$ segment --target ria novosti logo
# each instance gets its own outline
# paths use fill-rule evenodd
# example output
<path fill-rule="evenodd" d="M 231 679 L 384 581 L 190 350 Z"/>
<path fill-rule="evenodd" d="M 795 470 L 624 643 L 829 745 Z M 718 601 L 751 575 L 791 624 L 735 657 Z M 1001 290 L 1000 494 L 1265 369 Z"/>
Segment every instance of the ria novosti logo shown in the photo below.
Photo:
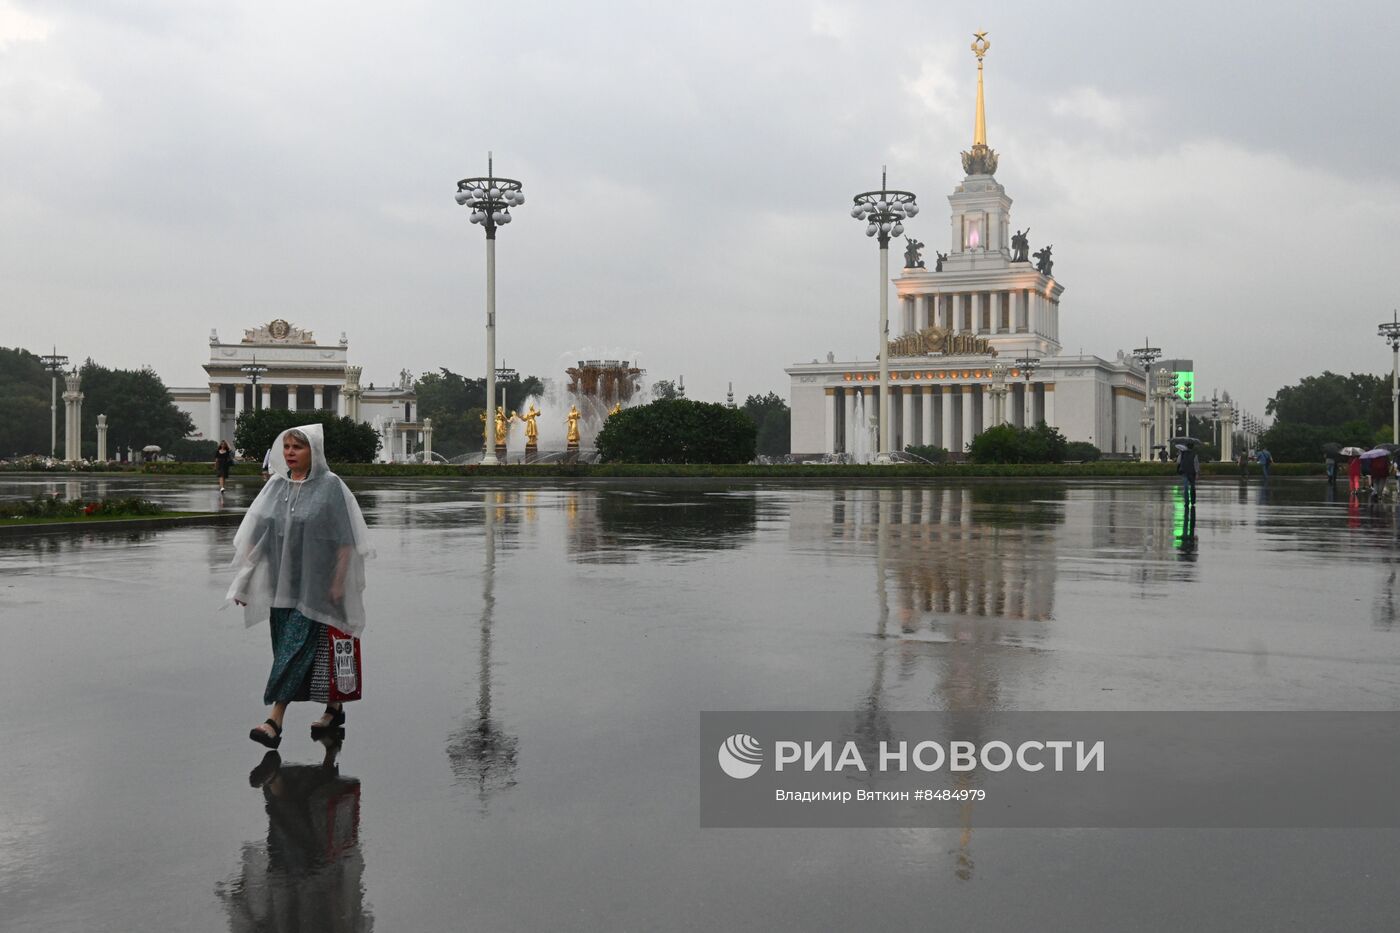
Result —
<path fill-rule="evenodd" d="M 740 733 L 729 736 L 721 745 L 718 752 L 718 761 L 723 771 L 731 778 L 744 779 L 751 777 L 760 769 L 763 757 L 762 745 L 750 735 Z"/>

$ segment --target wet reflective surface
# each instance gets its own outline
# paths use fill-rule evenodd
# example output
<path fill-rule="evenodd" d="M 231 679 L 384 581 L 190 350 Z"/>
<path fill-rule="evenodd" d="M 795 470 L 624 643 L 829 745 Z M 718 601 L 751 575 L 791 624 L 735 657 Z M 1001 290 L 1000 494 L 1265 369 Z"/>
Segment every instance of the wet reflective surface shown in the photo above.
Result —
<path fill-rule="evenodd" d="M 1331 500 L 1321 483 L 1276 481 L 1270 486 L 1205 483 L 1193 527 L 1174 486 L 1161 483 L 995 483 L 844 487 L 690 482 L 485 487 L 457 482 L 355 481 L 379 556 L 370 566 L 364 701 L 350 705 L 343 749 L 328 749 L 307 736 L 314 708 L 294 705 L 276 762 L 248 740 L 270 659 L 267 630 L 216 609 L 227 584 L 233 526 L 0 539 L 0 929 L 19 930 L 821 929 L 956 926 L 971 929 L 1391 929 L 1400 832 L 1063 831 L 961 830 L 699 830 L 697 712 L 706 709 L 858 709 L 873 736 L 883 711 L 922 709 L 1395 709 L 1400 697 L 1396 514 Z M 188 509 L 216 507 L 212 483 L 167 479 L 0 478 L 0 496 L 138 494 Z M 245 506 L 257 486 L 233 481 L 225 505 Z"/>

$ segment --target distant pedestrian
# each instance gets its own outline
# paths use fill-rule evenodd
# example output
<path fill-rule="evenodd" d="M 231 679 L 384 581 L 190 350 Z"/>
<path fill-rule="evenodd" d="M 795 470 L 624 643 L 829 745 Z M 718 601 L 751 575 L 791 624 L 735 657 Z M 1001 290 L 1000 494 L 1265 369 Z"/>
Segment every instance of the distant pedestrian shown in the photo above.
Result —
<path fill-rule="evenodd" d="M 1272 461 L 1272 457 L 1268 450 L 1261 449 L 1256 452 L 1256 459 L 1259 463 L 1261 467 L 1262 478 L 1267 481 L 1270 476 L 1270 468 Z"/>
<path fill-rule="evenodd" d="M 1353 456 L 1350 461 L 1348 466 L 1349 476 L 1349 486 L 1351 496 L 1356 497 L 1359 493 L 1361 484 L 1362 468 L 1361 460 L 1357 457 Z"/>
<path fill-rule="evenodd" d="M 1196 501 L 1196 488 L 1200 473 L 1200 458 L 1194 447 L 1187 445 L 1178 445 L 1177 472 L 1183 477 L 1183 497 L 1188 508 L 1194 508 Z"/>
<path fill-rule="evenodd" d="M 226 481 L 230 473 L 233 458 L 233 454 L 227 441 L 221 440 L 218 447 L 214 463 L 220 492 L 224 493 Z"/>
<path fill-rule="evenodd" d="M 273 448 L 269 448 L 263 459 L 261 470 L 262 479 L 266 482 L 271 477 L 271 463 Z"/>
<path fill-rule="evenodd" d="M 1370 501 L 1374 506 L 1384 495 L 1387 480 L 1391 471 L 1391 461 L 1389 456 L 1378 456 L 1368 460 L 1367 464 L 1371 487 L 1370 492 Z"/>
<path fill-rule="evenodd" d="M 1325 470 L 1328 484 L 1335 489 L 1338 473 L 1338 464 L 1336 458 L 1332 453 L 1328 453 L 1325 459 Z"/>
<path fill-rule="evenodd" d="M 1247 477 L 1248 473 L 1248 456 L 1247 452 L 1241 452 L 1238 458 L 1238 463 L 1240 475 L 1242 477 Z"/>

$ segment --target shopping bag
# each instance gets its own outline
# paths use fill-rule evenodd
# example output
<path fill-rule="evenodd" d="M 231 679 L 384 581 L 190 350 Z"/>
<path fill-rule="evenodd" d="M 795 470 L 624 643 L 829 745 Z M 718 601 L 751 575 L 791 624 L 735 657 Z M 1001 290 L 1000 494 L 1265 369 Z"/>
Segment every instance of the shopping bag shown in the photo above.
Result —
<path fill-rule="evenodd" d="M 330 682 L 327 702 L 333 703 L 357 700 L 362 696 L 361 640 L 327 625 Z"/>

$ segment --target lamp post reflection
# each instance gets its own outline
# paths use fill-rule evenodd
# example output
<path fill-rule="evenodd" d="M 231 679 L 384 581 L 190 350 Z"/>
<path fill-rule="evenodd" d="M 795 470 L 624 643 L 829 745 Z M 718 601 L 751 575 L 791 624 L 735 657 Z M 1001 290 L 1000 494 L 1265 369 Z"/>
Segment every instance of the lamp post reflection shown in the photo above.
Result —
<path fill-rule="evenodd" d="M 483 530 L 485 562 L 479 648 L 478 695 L 475 713 L 450 738 L 446 752 L 458 784 L 475 789 L 482 807 L 492 793 L 515 785 L 518 738 L 504 732 L 493 715 L 491 673 L 492 628 L 495 605 L 494 584 L 496 557 L 496 507 L 504 503 L 505 493 L 488 490 L 483 497 Z"/>

